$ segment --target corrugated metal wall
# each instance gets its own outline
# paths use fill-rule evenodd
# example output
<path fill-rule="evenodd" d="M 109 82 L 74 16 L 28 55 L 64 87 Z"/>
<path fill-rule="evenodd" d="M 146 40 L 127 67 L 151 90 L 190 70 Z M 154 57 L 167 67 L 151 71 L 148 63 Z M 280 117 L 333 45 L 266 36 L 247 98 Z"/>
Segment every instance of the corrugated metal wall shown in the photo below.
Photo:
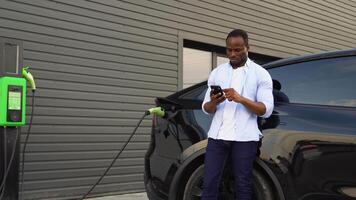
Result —
<path fill-rule="evenodd" d="M 74 198 L 84 194 L 103 172 L 133 130 L 143 110 L 152 106 L 154 97 L 166 95 L 176 90 L 181 81 L 178 77 L 181 64 L 181 38 L 196 39 L 223 46 L 226 35 L 232 28 L 242 28 L 250 33 L 252 51 L 259 53 L 280 57 L 330 50 L 351 48 L 356 46 L 356 2 L 328 0 L 322 1 L 262 1 L 246 0 L 242 1 L 190 0 L 173 1 L 169 0 L 136 1 L 98 0 L 85 1 L 81 0 L 70 1 L 66 0 L 20 0 L 12 1 L 0 0 L 0 37 L 21 40 L 24 45 L 24 64 L 31 66 L 38 85 L 34 123 L 26 156 L 25 179 L 25 193 L 26 199 Z M 109 174 L 92 194 L 125 193 L 144 190 L 143 179 L 143 159 L 150 137 L 150 119 L 146 119 Z"/>

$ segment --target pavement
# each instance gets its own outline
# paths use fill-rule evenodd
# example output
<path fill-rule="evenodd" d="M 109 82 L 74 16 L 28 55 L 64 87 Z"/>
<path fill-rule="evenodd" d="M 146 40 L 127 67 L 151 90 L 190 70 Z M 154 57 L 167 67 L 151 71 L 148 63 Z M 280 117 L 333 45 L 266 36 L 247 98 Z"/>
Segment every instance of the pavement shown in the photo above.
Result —
<path fill-rule="evenodd" d="M 145 192 L 143 192 L 141 193 L 124 194 L 122 195 L 108 196 L 92 198 L 88 199 L 89 200 L 149 200 Z"/>

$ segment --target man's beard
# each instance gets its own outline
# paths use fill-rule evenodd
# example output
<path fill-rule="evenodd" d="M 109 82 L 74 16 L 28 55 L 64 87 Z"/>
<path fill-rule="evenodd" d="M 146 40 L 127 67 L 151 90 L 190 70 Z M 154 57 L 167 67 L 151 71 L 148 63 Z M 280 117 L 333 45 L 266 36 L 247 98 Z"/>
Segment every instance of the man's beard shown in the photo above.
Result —
<path fill-rule="evenodd" d="M 247 60 L 247 57 L 243 57 L 243 58 L 232 60 L 230 60 L 230 62 L 231 66 L 235 67 L 239 67 L 244 65 Z"/>

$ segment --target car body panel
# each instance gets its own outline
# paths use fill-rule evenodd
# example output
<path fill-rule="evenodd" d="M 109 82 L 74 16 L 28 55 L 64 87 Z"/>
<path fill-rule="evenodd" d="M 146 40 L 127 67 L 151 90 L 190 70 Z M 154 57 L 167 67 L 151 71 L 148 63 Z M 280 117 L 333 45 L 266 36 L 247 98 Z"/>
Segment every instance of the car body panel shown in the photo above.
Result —
<path fill-rule="evenodd" d="M 314 199 L 319 195 L 323 196 L 333 193 L 333 199 L 344 199 L 349 197 L 341 194 L 341 188 L 346 187 L 356 188 L 356 162 L 352 162 L 356 156 L 356 109 L 352 108 L 348 108 L 302 105 L 277 105 L 275 109 L 280 125 L 272 129 L 265 129 L 263 143 L 261 147 L 261 159 L 268 161 L 279 168 L 282 173 L 279 180 L 284 180 L 285 194 L 293 194 L 293 196 L 287 196 L 287 199 L 297 199 L 306 194 L 318 191 L 318 194 L 313 195 Z"/>

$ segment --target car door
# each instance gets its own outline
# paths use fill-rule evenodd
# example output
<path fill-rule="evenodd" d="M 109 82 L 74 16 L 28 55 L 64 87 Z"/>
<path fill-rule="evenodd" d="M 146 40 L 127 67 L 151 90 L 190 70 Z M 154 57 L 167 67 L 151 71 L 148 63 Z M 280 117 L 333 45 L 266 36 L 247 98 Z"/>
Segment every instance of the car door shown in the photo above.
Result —
<path fill-rule="evenodd" d="M 335 200 L 356 199 L 356 88 L 356 56 L 330 58 L 292 64 L 270 69 L 269 72 L 274 80 L 275 109 L 271 118 L 264 121 L 263 128 L 264 137 L 261 149 L 261 158 L 266 161 L 279 177 L 287 199 L 299 199 L 303 200 L 316 199 L 331 199 Z"/>

